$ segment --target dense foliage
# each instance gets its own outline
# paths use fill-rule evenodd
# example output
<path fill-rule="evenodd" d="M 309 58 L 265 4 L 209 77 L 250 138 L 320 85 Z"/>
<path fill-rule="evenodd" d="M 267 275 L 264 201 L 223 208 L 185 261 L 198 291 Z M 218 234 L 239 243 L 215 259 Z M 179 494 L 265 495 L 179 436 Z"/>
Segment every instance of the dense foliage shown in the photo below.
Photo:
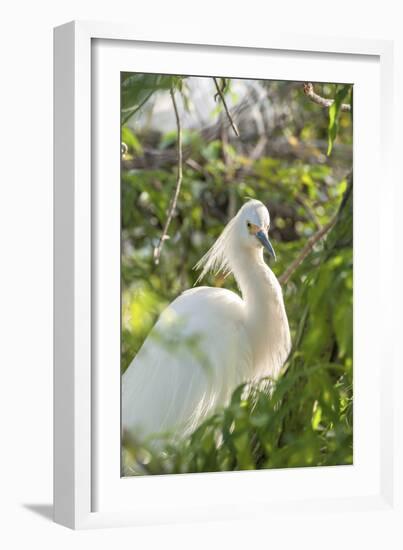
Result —
<path fill-rule="evenodd" d="M 126 369 L 143 342 L 161 310 L 181 292 L 193 285 L 197 277 L 193 267 L 221 232 L 223 227 L 248 197 L 257 198 L 268 205 L 272 220 L 271 237 L 279 260 L 270 266 L 278 277 L 283 274 L 315 234 L 330 223 L 332 227 L 312 248 L 283 287 L 294 347 L 282 374 L 270 393 L 262 387 L 240 388 L 233 394 L 231 404 L 206 421 L 186 442 L 174 445 L 167 439 L 162 453 L 153 452 L 129 436 L 124 442 L 123 463 L 125 473 L 170 473 L 343 464 L 352 464 L 352 372 L 352 137 L 351 114 L 340 109 L 342 101 L 350 101 L 350 86 L 314 85 L 321 95 L 336 98 L 329 110 L 312 102 L 304 95 L 302 83 L 278 82 L 218 81 L 240 133 L 239 139 L 235 135 L 213 83 L 210 92 L 211 114 L 208 124 L 198 125 L 192 95 L 202 79 L 123 73 L 122 83 L 122 373 Z M 161 105 L 169 104 L 171 89 L 181 99 L 180 114 L 182 121 L 196 118 L 196 124 L 182 125 L 183 151 L 183 180 L 177 206 L 158 265 L 153 261 L 153 252 L 161 235 L 177 179 L 177 131 L 173 109 L 168 109 L 171 124 L 166 132 L 159 131 Z M 235 281 L 211 275 L 205 283 L 237 290 Z"/>

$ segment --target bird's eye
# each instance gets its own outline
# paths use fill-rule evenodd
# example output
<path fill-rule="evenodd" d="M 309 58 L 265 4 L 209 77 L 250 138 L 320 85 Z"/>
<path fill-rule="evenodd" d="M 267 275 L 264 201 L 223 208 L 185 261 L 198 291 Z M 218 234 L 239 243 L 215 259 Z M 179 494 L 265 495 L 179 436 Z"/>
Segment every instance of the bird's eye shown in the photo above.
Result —
<path fill-rule="evenodd" d="M 251 228 L 251 224 L 248 220 L 247 225 L 248 226 L 246 227 Z"/>

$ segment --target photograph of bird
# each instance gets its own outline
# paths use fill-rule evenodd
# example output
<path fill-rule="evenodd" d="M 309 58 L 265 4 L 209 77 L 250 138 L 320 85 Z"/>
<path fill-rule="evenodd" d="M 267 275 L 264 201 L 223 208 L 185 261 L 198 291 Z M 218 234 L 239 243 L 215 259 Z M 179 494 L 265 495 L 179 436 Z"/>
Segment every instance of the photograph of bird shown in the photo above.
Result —
<path fill-rule="evenodd" d="M 291 340 L 281 287 L 275 275 L 264 260 L 264 249 L 275 261 L 275 253 L 269 239 L 270 219 L 269 211 L 263 203 L 257 200 L 249 200 L 228 223 L 217 240 L 195 267 L 201 270 L 197 283 L 209 272 L 235 277 L 241 295 L 223 288 L 198 286 L 182 293 L 164 310 L 142 346 L 122 377 L 122 431 L 132 434 L 137 440 L 150 441 L 160 434 L 169 434 L 173 440 L 182 440 L 190 435 L 204 420 L 229 403 L 232 393 L 240 384 L 256 382 L 263 377 L 277 378 L 290 352 Z"/>

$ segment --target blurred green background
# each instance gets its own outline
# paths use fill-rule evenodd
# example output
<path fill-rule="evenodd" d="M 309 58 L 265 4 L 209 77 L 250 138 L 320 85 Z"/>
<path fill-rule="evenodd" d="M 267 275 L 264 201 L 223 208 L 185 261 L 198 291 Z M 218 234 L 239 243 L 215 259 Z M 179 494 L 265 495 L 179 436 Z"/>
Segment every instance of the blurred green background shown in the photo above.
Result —
<path fill-rule="evenodd" d="M 271 217 L 271 238 L 278 260 L 270 266 L 279 278 L 298 256 L 313 236 L 330 222 L 335 222 L 325 237 L 320 239 L 282 287 L 292 335 L 293 349 L 283 375 L 270 395 L 258 388 L 246 398 L 241 388 L 234 393 L 231 404 L 202 425 L 187 442 L 172 447 L 168 439 L 163 452 L 156 453 L 132 440 L 123 441 L 123 474 L 151 474 L 346 464 L 352 464 L 353 451 L 352 322 L 353 317 L 352 232 L 352 113 L 339 108 L 342 101 L 352 106 L 352 86 L 315 83 L 315 92 L 324 98 L 337 98 L 332 107 L 326 108 L 310 100 L 305 93 L 302 82 L 288 82 L 217 79 L 228 109 L 239 130 L 239 138 L 234 132 L 212 78 L 121 73 L 122 155 L 122 348 L 121 367 L 124 372 L 147 336 L 162 309 L 184 290 L 192 287 L 199 275 L 192 268 L 210 247 L 228 222 L 248 198 L 257 198 L 268 206 Z M 176 210 L 157 266 L 152 256 L 163 229 L 177 177 L 177 127 L 171 92 L 175 94 L 182 129 L 183 179 Z M 203 284 L 222 286 L 238 292 L 234 279 L 210 275 Z"/>

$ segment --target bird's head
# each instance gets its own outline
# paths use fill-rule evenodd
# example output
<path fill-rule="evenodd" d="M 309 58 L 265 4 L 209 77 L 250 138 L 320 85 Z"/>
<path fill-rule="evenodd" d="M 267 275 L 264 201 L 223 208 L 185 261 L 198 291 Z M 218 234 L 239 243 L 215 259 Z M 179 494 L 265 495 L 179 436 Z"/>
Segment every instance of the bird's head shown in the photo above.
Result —
<path fill-rule="evenodd" d="M 276 257 L 274 250 L 269 240 L 268 234 L 270 223 L 270 216 L 268 211 L 264 204 L 257 200 L 249 200 L 238 212 L 237 214 L 227 225 L 220 236 L 210 249 L 195 266 L 196 269 L 201 269 L 202 271 L 196 282 L 200 281 L 208 271 L 219 273 L 223 273 L 225 277 L 232 271 L 235 259 L 239 257 L 239 250 L 261 250 L 263 246 L 275 260 Z"/>
<path fill-rule="evenodd" d="M 233 229 L 235 238 L 240 246 L 253 249 L 264 247 L 275 260 L 277 258 L 269 239 L 270 217 L 268 210 L 264 204 L 257 200 L 249 200 L 239 211 L 237 215 L 234 219 L 234 225 Z"/>

